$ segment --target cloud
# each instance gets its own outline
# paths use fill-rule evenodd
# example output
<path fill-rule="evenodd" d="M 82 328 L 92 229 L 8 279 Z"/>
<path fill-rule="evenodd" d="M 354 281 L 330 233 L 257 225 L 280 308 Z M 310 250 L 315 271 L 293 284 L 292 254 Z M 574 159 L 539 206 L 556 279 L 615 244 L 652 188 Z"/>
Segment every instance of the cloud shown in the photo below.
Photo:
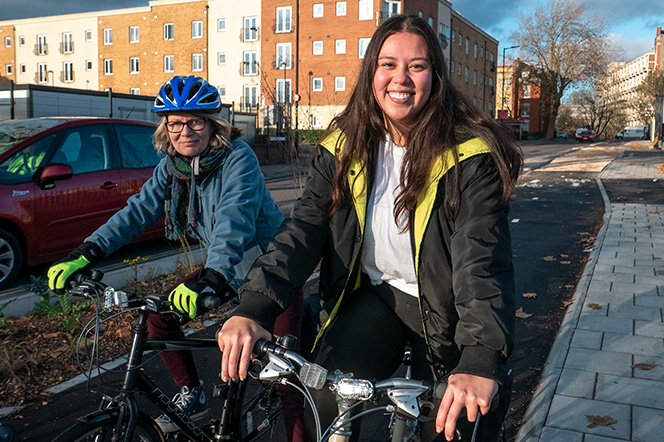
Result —
<path fill-rule="evenodd" d="M 654 39 L 647 38 L 633 39 L 626 39 L 622 36 L 617 34 L 610 34 L 609 36 L 618 48 L 622 50 L 622 53 L 617 53 L 611 58 L 615 61 L 631 61 L 648 52 L 654 51 L 653 44 Z"/>

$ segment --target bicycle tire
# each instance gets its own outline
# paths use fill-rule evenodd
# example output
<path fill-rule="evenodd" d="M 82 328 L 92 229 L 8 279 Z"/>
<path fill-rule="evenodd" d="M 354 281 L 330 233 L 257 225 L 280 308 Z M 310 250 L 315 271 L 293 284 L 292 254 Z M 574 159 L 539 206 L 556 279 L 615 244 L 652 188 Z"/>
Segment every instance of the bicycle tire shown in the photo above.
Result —
<path fill-rule="evenodd" d="M 109 416 L 100 420 L 83 420 L 78 422 L 56 437 L 53 442 L 80 442 L 91 441 L 100 442 L 111 441 L 115 427 L 117 423 L 117 416 Z M 165 438 L 155 426 L 154 422 L 147 418 L 140 416 L 137 419 L 133 442 L 165 442 Z"/>
<path fill-rule="evenodd" d="M 259 440 L 272 440 L 272 436 L 277 428 L 279 423 L 279 419 L 283 412 L 279 394 L 276 389 L 276 385 L 272 383 L 249 382 L 245 389 L 240 393 L 242 397 L 242 401 L 237 401 L 243 406 L 235 411 L 233 422 L 237 422 L 234 429 L 239 441 L 246 442 L 251 442 Z M 235 419 L 238 413 L 241 414 L 239 419 Z"/>

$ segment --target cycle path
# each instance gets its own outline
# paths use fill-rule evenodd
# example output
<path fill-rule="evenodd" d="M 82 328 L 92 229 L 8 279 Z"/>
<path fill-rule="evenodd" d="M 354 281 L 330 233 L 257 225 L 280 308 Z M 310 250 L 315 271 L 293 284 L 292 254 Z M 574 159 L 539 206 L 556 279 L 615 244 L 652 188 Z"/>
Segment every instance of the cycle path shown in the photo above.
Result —
<path fill-rule="evenodd" d="M 602 226 L 573 298 L 551 350 L 538 387 L 533 397 L 516 438 L 516 442 L 614 442 L 618 441 L 651 442 L 663 440 L 664 428 L 664 173 L 656 168 L 664 163 L 664 153 L 660 150 L 626 150 L 603 169 L 597 180 L 605 202 L 605 213 Z"/>

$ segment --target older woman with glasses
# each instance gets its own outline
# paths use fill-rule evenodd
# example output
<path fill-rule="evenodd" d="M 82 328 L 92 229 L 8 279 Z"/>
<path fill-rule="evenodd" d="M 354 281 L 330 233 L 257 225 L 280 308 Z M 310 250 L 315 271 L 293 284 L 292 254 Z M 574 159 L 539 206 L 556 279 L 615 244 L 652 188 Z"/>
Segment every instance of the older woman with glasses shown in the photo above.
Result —
<path fill-rule="evenodd" d="M 63 290 L 74 273 L 84 271 L 138 236 L 164 216 L 167 238 L 185 243 L 188 235 L 196 238 L 206 250 L 208 256 L 203 269 L 187 277 L 170 292 L 169 298 L 174 308 L 194 319 L 197 315 L 197 297 L 213 295 L 225 300 L 235 295 L 254 260 L 263 253 L 283 220 L 283 215 L 268 191 L 257 158 L 249 145 L 238 139 L 231 140 L 231 126 L 218 115 L 221 105 L 218 91 L 202 78 L 176 76 L 162 86 L 155 100 L 153 109 L 162 119 L 153 137 L 155 148 L 166 155 L 155 168 L 153 176 L 143 185 L 140 193 L 129 198 L 127 205 L 96 231 L 62 261 L 52 266 L 48 271 L 49 287 L 57 291 Z M 173 351 L 162 353 L 162 358 L 181 390 L 175 401 L 191 419 L 201 419 L 209 412 L 191 352 Z M 149 336 L 160 337 L 182 336 L 181 324 L 172 315 L 151 315 L 149 322 Z M 284 316 L 282 333 L 299 334 L 302 307 L 301 300 Z M 165 414 L 156 421 L 165 433 L 176 430 L 175 426 Z M 286 418 L 297 415 L 296 411 L 286 414 Z M 286 422 L 291 431 L 296 424 Z"/>

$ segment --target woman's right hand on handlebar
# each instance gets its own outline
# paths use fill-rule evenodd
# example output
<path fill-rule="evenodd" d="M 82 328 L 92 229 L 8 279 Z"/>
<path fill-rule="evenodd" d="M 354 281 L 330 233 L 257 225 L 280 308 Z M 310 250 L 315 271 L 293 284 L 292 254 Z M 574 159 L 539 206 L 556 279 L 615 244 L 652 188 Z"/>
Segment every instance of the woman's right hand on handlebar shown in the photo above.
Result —
<path fill-rule="evenodd" d="M 224 382 L 227 382 L 229 378 L 235 380 L 239 379 L 244 380 L 247 374 L 251 357 L 255 343 L 260 339 L 271 340 L 271 334 L 254 321 L 245 317 L 235 316 L 227 320 L 222 327 L 217 339 L 219 347 L 222 352 L 221 373 L 221 377 Z"/>

